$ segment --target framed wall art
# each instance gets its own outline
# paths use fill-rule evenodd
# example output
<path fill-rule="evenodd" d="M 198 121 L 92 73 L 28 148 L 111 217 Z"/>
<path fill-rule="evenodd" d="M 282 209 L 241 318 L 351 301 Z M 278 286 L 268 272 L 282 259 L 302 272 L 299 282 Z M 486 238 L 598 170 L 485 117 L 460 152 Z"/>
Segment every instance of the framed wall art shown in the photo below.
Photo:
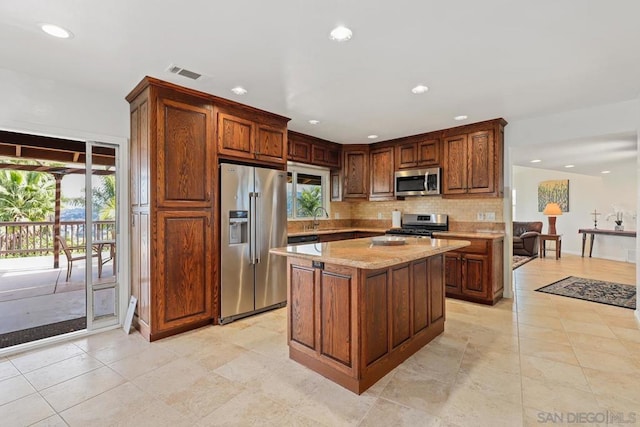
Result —
<path fill-rule="evenodd" d="M 554 202 L 559 204 L 563 212 L 569 212 L 569 180 L 551 180 L 540 182 L 538 186 L 538 212 L 542 212 L 548 203 Z"/>

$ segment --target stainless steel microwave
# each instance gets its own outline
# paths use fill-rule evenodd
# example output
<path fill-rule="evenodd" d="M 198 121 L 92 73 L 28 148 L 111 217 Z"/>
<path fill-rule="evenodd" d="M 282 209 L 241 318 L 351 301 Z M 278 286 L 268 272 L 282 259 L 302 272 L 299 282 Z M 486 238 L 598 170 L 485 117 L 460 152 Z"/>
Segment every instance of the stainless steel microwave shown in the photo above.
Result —
<path fill-rule="evenodd" d="M 399 171 L 395 172 L 395 196 L 414 196 L 437 195 L 441 194 L 441 167 Z"/>

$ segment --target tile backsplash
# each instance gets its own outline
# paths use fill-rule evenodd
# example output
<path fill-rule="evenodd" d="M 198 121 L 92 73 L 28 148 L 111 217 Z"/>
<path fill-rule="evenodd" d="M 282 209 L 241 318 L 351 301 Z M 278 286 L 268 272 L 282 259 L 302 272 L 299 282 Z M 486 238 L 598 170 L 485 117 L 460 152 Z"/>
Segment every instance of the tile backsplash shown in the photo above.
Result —
<path fill-rule="evenodd" d="M 392 211 L 396 209 L 404 213 L 440 213 L 449 215 L 449 228 L 453 231 L 504 231 L 503 198 L 447 199 L 437 196 L 429 197 L 408 197 L 404 200 L 376 202 L 332 202 L 330 206 L 331 219 L 322 221 L 322 227 L 347 227 L 390 228 Z M 301 231 L 306 221 L 289 221 L 289 231 Z"/>

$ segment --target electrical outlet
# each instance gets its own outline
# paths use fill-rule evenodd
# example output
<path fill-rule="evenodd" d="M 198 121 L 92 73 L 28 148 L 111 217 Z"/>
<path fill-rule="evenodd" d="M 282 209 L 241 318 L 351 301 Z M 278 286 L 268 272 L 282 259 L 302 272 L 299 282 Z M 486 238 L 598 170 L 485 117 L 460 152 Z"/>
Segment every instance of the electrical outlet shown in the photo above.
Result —
<path fill-rule="evenodd" d="M 334 214 L 334 218 L 336 219 L 340 219 L 340 214 L 339 212 L 335 212 Z"/>
<path fill-rule="evenodd" d="M 383 215 L 382 212 L 378 212 L 377 217 L 379 219 L 383 219 Z"/>
<path fill-rule="evenodd" d="M 477 215 L 477 220 L 480 221 L 484 221 L 484 213 L 480 212 L 478 212 Z"/>
<path fill-rule="evenodd" d="M 496 217 L 495 216 L 495 212 L 486 212 L 485 215 L 485 219 L 488 221 L 495 221 Z"/>

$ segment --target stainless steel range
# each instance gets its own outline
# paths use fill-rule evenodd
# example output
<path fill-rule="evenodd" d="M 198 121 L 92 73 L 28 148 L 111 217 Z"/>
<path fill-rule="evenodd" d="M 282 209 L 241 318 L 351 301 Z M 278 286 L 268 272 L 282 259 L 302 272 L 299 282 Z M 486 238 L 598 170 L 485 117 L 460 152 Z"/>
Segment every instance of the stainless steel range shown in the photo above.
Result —
<path fill-rule="evenodd" d="M 395 235 L 421 237 L 431 237 L 433 232 L 442 231 L 448 231 L 448 215 L 444 214 L 403 214 L 402 219 L 401 228 L 393 228 L 386 231 L 386 234 L 391 235 Z"/>

